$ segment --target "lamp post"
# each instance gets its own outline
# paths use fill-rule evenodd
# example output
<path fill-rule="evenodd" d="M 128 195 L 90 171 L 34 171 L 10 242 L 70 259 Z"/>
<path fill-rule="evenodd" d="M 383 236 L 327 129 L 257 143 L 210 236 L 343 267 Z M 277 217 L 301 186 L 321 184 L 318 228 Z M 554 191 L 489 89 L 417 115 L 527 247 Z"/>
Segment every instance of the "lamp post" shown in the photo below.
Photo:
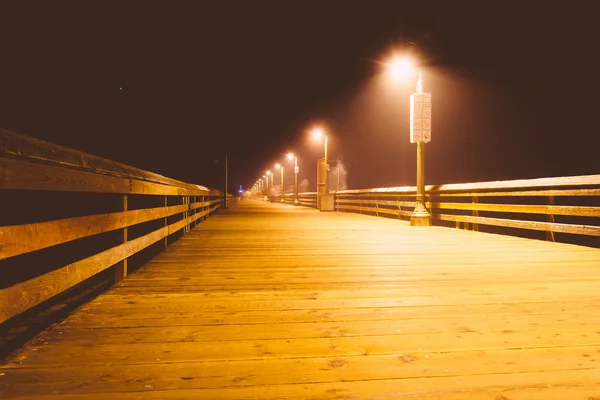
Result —
<path fill-rule="evenodd" d="M 280 176 L 281 194 L 281 201 L 283 204 L 284 200 L 284 170 L 283 165 L 282 165 L 278 163 L 275 166 L 276 169 L 280 169 L 281 174 Z"/>
<path fill-rule="evenodd" d="M 325 169 L 324 178 L 324 194 L 329 194 L 328 175 L 329 170 L 328 161 L 328 137 L 321 128 L 316 128 L 312 130 L 312 135 L 315 140 L 320 140 L 318 139 L 324 138 L 324 165 Z"/>
<path fill-rule="evenodd" d="M 417 83 L 416 92 L 410 96 L 410 141 L 417 144 L 417 172 L 416 201 L 415 208 L 410 218 L 410 226 L 431 226 L 431 216 L 426 207 L 425 186 L 425 143 L 431 142 L 431 93 L 423 93 L 423 83 L 422 74 L 420 71 Z M 395 80 L 408 77 L 414 70 L 411 60 L 407 58 L 396 58 L 387 64 L 389 75 Z M 407 43 L 418 47 L 415 43 Z"/>
<path fill-rule="evenodd" d="M 266 172 L 267 190 L 267 201 L 270 201 L 270 197 L 271 191 L 273 188 L 273 175 L 270 170 L 267 170 Z M 270 183 L 269 185 L 269 181 L 270 179 Z"/>
<path fill-rule="evenodd" d="M 422 74 L 420 73 L 415 93 L 410 96 L 410 134 L 411 142 L 417 144 L 417 179 L 416 206 L 410 218 L 410 224 L 413 226 L 431 226 L 431 216 L 426 207 L 425 200 L 425 144 L 431 140 L 431 93 L 423 93 L 423 87 Z"/>
<path fill-rule="evenodd" d="M 287 158 L 291 160 L 293 157 L 294 161 L 294 176 L 295 181 L 294 186 L 295 184 L 295 189 L 294 204 L 297 205 L 299 204 L 298 193 L 298 176 L 299 170 L 297 156 L 296 156 L 292 153 L 287 153 Z"/>

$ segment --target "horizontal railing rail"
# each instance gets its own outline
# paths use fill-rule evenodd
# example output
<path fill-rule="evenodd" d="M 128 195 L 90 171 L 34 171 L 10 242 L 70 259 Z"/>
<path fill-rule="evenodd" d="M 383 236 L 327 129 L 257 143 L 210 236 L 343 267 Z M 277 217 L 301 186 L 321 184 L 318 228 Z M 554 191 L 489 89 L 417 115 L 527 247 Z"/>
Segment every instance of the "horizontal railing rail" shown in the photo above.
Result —
<path fill-rule="evenodd" d="M 220 191 L 171 179 L 154 173 L 50 143 L 0 129 L 0 198 L 11 200 L 2 201 L 2 208 L 24 209 L 18 204 L 32 197 L 60 193 L 68 196 L 57 202 L 39 203 L 52 216 L 52 208 L 62 208 L 61 215 L 69 214 L 70 203 L 82 200 L 68 197 L 84 193 L 94 197 L 85 200 L 99 203 L 101 212 L 87 210 L 81 214 L 47 220 L 43 213 L 39 221 L 24 217 L 27 223 L 6 223 L 0 220 L 0 273 L 3 278 L 0 284 L 0 323 L 17 315 L 112 267 L 114 271 L 114 280 L 118 281 L 127 275 L 129 258 L 152 245 L 162 242 L 162 247 L 167 247 L 170 235 L 184 234 L 221 207 L 224 197 Z M 64 253 L 66 263 L 50 270 L 39 265 L 39 275 L 34 266 L 23 274 L 24 279 L 10 279 L 22 263 L 18 260 L 25 256 L 39 264 L 45 264 L 44 252 L 62 246 L 81 243 L 101 237 L 88 248 L 102 249 L 73 260 Z M 117 239 L 106 249 L 106 238 L 102 236 L 108 232 L 115 232 Z M 4 213 L 3 218 L 13 222 L 14 217 Z M 77 253 L 77 249 L 72 246 L 68 250 Z M 227 202 L 231 201 L 232 195 L 227 195 Z M 131 208 L 131 199 L 137 204 Z"/>
<path fill-rule="evenodd" d="M 466 229 L 479 230 L 480 226 L 489 226 L 546 232 L 546 240 L 555 240 L 555 233 L 563 233 L 596 237 L 600 235 L 600 175 L 470 183 L 430 186 L 426 188 L 427 207 L 436 221 L 450 223 Z M 390 216 L 409 220 L 415 205 L 416 187 L 394 187 L 356 190 L 347 190 L 335 192 L 335 210 Z"/>
<path fill-rule="evenodd" d="M 298 194 L 298 205 L 313 208 L 317 208 L 317 192 L 305 192 Z M 284 203 L 290 204 L 294 204 L 295 198 L 295 194 L 284 194 Z M 268 199 L 272 202 L 281 202 L 281 195 L 276 196 L 272 196 Z"/>

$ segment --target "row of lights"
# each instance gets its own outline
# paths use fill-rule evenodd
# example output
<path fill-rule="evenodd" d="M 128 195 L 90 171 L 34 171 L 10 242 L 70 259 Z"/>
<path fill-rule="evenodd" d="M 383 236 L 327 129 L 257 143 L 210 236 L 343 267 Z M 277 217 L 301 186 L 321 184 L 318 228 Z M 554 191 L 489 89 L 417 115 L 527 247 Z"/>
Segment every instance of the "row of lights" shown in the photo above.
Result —
<path fill-rule="evenodd" d="M 410 141 L 417 144 L 417 178 L 416 205 L 410 220 L 411 225 L 431 225 L 431 216 L 426 208 L 425 200 L 424 171 L 424 145 L 431 140 L 431 94 L 423 92 L 422 74 L 419 73 L 416 92 L 410 96 Z M 388 75 L 394 81 L 404 80 L 416 71 L 413 61 L 406 57 L 395 57 L 389 62 L 384 64 Z M 328 160 L 327 156 L 328 138 L 322 128 L 316 128 L 312 130 L 312 137 L 318 140 L 324 139 L 324 156 L 325 172 L 323 182 L 324 188 L 323 193 L 329 194 L 328 177 Z M 273 178 L 274 174 L 270 171 L 266 171 L 265 175 L 258 179 L 250 191 L 254 194 L 263 193 L 273 186 Z M 286 156 L 288 160 L 294 160 L 295 188 L 294 203 L 298 205 L 298 169 L 297 156 L 291 153 Z M 283 201 L 283 165 L 278 163 L 274 167 L 281 171 L 282 203 Z"/>
<path fill-rule="evenodd" d="M 268 169 L 262 177 L 263 178 L 258 179 L 252 188 L 251 193 L 256 194 L 267 191 L 274 186 L 274 173 L 269 170 Z M 294 204 L 299 204 L 298 195 L 298 175 L 299 171 L 298 162 L 298 157 L 293 153 L 288 153 L 285 158 L 289 161 L 294 160 Z M 327 156 L 328 138 L 323 129 L 319 127 L 315 127 L 311 132 L 313 139 L 318 140 L 324 139 L 324 163 L 327 167 Z M 284 202 L 283 192 L 284 184 L 284 168 L 282 164 L 276 163 L 274 167 L 281 172 L 280 179 L 280 183 L 282 190 L 281 202 Z M 324 179 L 325 191 L 328 194 L 328 174 L 325 173 Z"/>

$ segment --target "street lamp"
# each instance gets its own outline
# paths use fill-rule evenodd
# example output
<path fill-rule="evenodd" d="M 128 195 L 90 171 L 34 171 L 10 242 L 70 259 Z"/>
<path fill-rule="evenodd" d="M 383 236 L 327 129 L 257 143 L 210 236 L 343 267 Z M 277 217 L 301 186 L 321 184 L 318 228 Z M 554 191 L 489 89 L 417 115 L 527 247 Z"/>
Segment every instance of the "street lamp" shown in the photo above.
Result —
<path fill-rule="evenodd" d="M 415 208 L 410 218 L 410 226 L 431 226 L 431 216 L 426 207 L 425 200 L 424 156 L 425 150 L 425 143 L 431 142 L 431 93 L 423 93 L 423 85 L 422 74 L 420 71 L 417 83 L 416 90 L 410 97 L 410 141 L 417 144 L 417 172 L 416 203 Z M 412 61 L 407 58 L 397 58 L 388 63 L 388 71 L 390 75 L 394 80 L 398 80 L 403 77 L 409 76 L 414 69 Z"/>
<path fill-rule="evenodd" d="M 325 133 L 323 129 L 317 127 L 312 130 L 312 136 L 314 140 L 319 140 L 324 139 L 324 169 L 323 186 L 323 190 L 318 190 L 318 197 L 319 209 L 321 196 L 329 194 L 328 175 L 329 170 L 328 159 L 328 137 Z M 317 185 L 320 186 L 318 179 L 319 175 L 317 170 Z"/>
<path fill-rule="evenodd" d="M 280 181 L 281 187 L 281 201 L 283 204 L 284 200 L 284 169 L 282 165 L 278 163 L 275 166 L 276 169 L 280 169 L 281 173 L 281 177 Z"/>
<path fill-rule="evenodd" d="M 267 180 L 268 180 L 270 176 L 270 186 L 271 190 L 273 189 L 274 185 L 274 173 L 273 173 L 269 170 L 266 172 L 268 177 Z"/>
<path fill-rule="evenodd" d="M 286 158 L 289 160 L 294 159 L 294 166 L 295 186 L 295 190 L 294 203 L 295 205 L 299 204 L 298 193 L 298 175 L 299 171 L 298 162 L 297 156 L 296 156 L 292 153 L 288 153 Z"/>

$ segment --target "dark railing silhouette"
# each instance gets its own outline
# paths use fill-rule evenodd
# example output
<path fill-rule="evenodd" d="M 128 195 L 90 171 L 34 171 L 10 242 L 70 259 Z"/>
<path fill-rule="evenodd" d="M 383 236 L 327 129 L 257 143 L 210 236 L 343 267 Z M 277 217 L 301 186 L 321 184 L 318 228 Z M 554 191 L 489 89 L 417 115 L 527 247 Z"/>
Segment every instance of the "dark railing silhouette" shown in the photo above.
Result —
<path fill-rule="evenodd" d="M 128 274 L 128 259 L 155 244 L 166 248 L 170 239 L 187 232 L 222 206 L 222 192 L 168 178 L 154 173 L 50 143 L 0 129 L 0 197 L 3 201 L 0 219 L 0 323 L 5 321 L 63 292 L 87 279 L 112 268 L 114 281 L 118 281 Z"/>

